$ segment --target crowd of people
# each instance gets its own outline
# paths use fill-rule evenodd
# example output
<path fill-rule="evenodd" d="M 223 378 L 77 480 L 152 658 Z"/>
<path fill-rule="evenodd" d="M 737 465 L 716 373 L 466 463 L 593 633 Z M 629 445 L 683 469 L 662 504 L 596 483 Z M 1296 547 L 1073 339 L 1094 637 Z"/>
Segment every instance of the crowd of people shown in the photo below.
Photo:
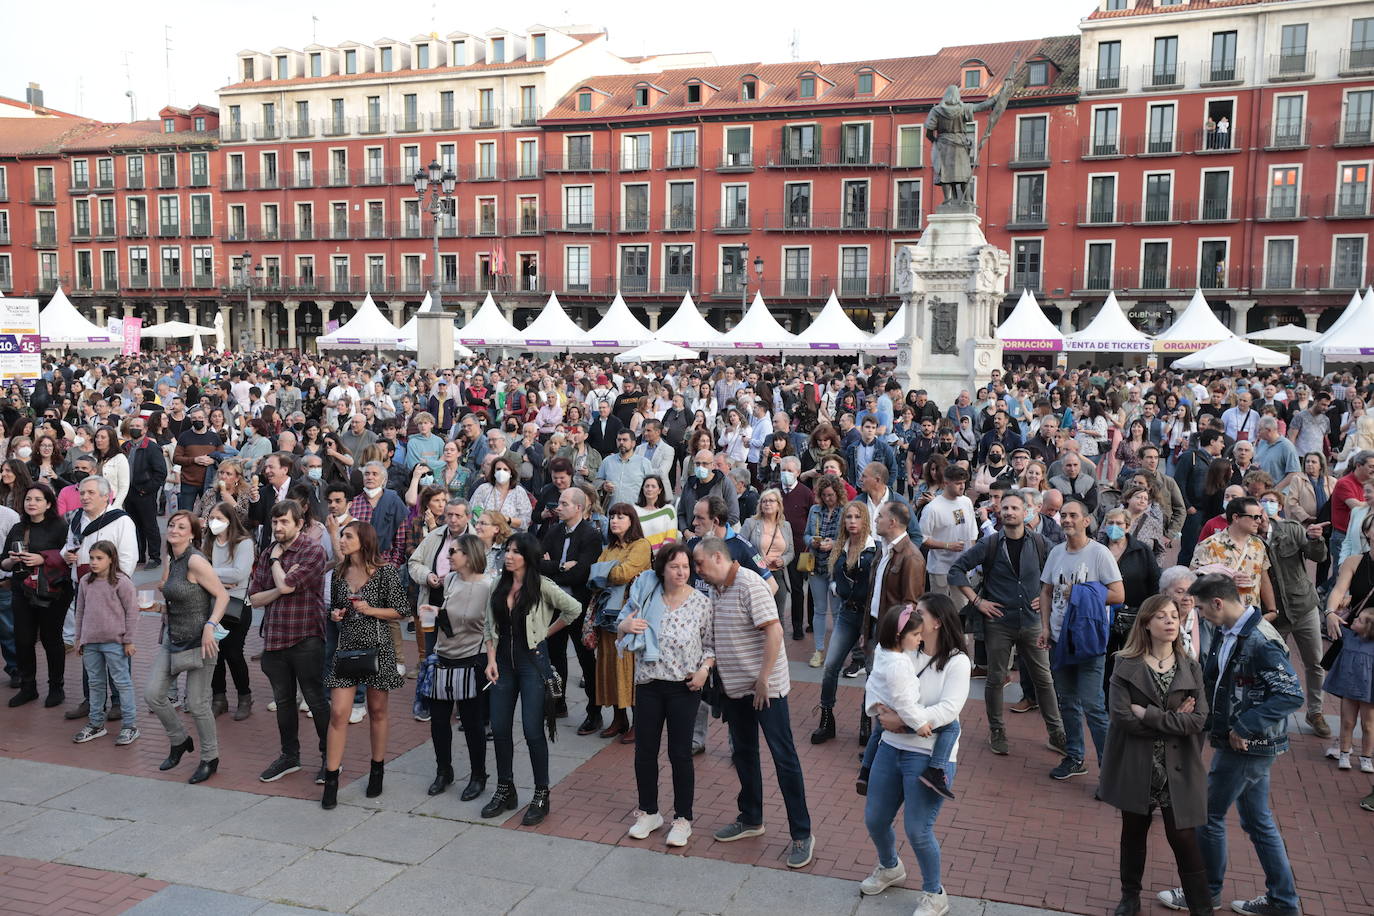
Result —
<path fill-rule="evenodd" d="M 259 778 L 270 783 L 302 769 L 301 714 L 314 726 L 322 807 L 335 807 L 349 726 L 368 722 L 368 798 L 383 793 L 391 696 L 399 691 L 431 732 L 436 767 L 431 796 L 455 784 L 454 720 L 467 746 L 465 801 L 485 798 L 484 818 L 519 809 L 514 770 L 516 708 L 535 784 L 521 823 L 539 825 L 552 809 L 548 755 L 574 688 L 586 697 L 577 733 L 633 744 L 637 802 L 628 836 L 687 846 L 693 833 L 694 757 L 705 750 L 711 717 L 723 718 L 740 787 L 736 820 L 713 831 L 715 842 L 742 841 L 765 832 L 760 737 L 767 744 L 789 824 L 788 867 L 807 867 L 817 847 L 792 722 L 787 638 L 803 643 L 822 680 L 812 745 L 850 734 L 865 751 L 855 779 L 877 864 L 860 891 L 874 895 L 906 879 L 893 832 L 898 810 L 921 875 L 917 916 L 948 913 L 935 822 L 955 793 L 963 705 L 981 678 L 992 754 L 1011 755 L 1004 715 L 1040 713 L 1058 781 L 1088 774 L 1090 742 L 1102 801 L 1122 811 L 1119 916 L 1138 912 L 1151 816 L 1159 808 L 1181 883 L 1158 894 L 1164 906 L 1201 914 L 1220 906 L 1227 865 L 1225 815 L 1234 804 L 1266 874 L 1263 894 L 1230 904 L 1240 914 L 1297 914 L 1300 904 L 1281 833 L 1269 810 L 1269 769 L 1288 746 L 1287 717 L 1300 708 L 1337 769 L 1374 773 L 1374 420 L 1365 407 L 1372 386 L 1346 372 L 1317 379 L 1291 369 L 1222 373 L 1017 367 L 941 406 L 882 369 L 730 362 L 611 365 L 565 357 L 474 361 L 438 371 L 376 358 L 161 353 L 109 359 L 49 358 L 32 390 L 11 389 L 0 412 L 0 646 L 15 708 L 39 700 L 84 723 L 73 741 L 137 741 L 140 705 L 158 718 L 170 743 L 163 771 L 200 747 L 192 784 L 212 779 L 220 765 L 217 729 L 253 715 L 250 661 L 267 676 L 280 742 Z M 130 672 L 141 610 L 160 613 L 158 648 L 139 697 Z M 658 802 L 659 755 L 665 736 L 672 788 L 671 821 Z M 81 701 L 67 705 L 64 671 L 74 650 L 83 668 Z M 161 572 L 156 592 L 133 585 L 138 566 Z M 865 675 L 864 690 L 841 705 L 840 680 Z M 1340 699 L 1336 734 L 1324 718 L 1324 692 Z M 45 652 L 46 693 L 39 690 L 38 644 Z M 1003 700 L 1014 670 L 1021 699 Z"/>

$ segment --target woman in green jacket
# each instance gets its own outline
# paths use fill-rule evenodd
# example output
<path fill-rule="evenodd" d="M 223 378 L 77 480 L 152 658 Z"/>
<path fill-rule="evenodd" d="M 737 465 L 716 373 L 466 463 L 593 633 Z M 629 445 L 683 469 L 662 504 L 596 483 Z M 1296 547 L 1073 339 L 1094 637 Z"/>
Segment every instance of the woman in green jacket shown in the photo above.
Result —
<path fill-rule="evenodd" d="M 513 724 L 516 700 L 520 698 L 523 731 L 531 761 L 536 790 L 522 820 L 525 826 L 541 823 L 549 811 L 548 747 L 543 729 L 545 721 L 545 682 L 553 675 L 545 641 L 577 619 L 584 608 L 552 581 L 538 574 L 541 546 L 533 536 L 523 531 L 509 539 L 504 560 L 504 569 L 493 590 L 483 637 L 487 653 L 486 677 L 492 682 L 490 707 L 499 785 L 481 814 L 488 819 L 518 806 L 513 774 Z"/>

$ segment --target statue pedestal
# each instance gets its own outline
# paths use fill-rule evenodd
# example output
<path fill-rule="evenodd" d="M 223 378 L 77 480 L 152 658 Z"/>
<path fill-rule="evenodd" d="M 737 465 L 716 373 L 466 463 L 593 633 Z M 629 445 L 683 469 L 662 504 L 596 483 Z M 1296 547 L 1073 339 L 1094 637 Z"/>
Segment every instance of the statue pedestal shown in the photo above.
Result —
<path fill-rule="evenodd" d="M 967 388 L 972 396 L 977 386 L 989 384 L 992 370 L 1002 366 L 1002 347 L 994 336 L 998 306 L 1005 296 L 1004 285 L 1010 265 L 1009 254 L 987 243 L 975 212 L 932 212 L 919 242 L 898 252 L 898 284 L 908 302 L 904 338 L 898 349 L 897 378 L 905 390 L 924 387 L 933 401 L 943 409 L 954 403 L 960 391 Z"/>
<path fill-rule="evenodd" d="M 454 335 L 454 317 L 445 311 L 422 311 L 417 314 L 417 364 L 422 369 L 436 369 L 453 368 L 455 364 Z"/>

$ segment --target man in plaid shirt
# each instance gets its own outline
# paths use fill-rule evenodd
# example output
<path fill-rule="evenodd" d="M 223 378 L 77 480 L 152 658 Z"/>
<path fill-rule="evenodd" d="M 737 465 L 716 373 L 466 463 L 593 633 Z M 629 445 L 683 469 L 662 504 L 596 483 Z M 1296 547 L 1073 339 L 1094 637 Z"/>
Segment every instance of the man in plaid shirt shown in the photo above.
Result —
<path fill-rule="evenodd" d="M 371 524 L 376 531 L 379 548 L 383 562 L 404 570 L 406 563 L 405 541 L 406 533 L 406 522 L 409 512 L 403 500 L 392 490 L 386 488 L 387 474 L 385 466 L 379 462 L 370 462 L 362 469 L 364 491 L 353 498 L 349 507 L 349 513 L 354 520 Z"/>
<path fill-rule="evenodd" d="M 317 782 L 322 784 L 329 708 L 322 684 L 325 665 L 325 602 L 323 590 L 327 563 L 322 546 L 312 538 L 301 536 L 305 516 L 299 504 L 291 499 L 276 503 L 271 512 L 273 546 L 258 553 L 248 588 L 250 605 L 264 609 L 260 631 L 264 641 L 261 665 L 272 686 L 281 745 L 281 755 L 260 775 L 260 781 L 271 782 L 300 769 L 299 727 L 296 700 L 298 686 L 313 717 L 318 736 L 322 763 Z"/>

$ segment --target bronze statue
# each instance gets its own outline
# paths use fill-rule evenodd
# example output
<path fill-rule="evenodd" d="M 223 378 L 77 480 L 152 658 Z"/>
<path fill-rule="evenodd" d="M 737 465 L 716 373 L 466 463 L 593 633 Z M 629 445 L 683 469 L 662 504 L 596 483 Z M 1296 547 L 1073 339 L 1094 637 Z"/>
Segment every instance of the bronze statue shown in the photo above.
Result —
<path fill-rule="evenodd" d="M 949 85 L 941 102 L 933 107 L 924 125 L 925 135 L 933 143 L 931 160 L 935 183 L 942 189 L 943 199 L 940 210 L 971 210 L 974 204 L 967 195 L 977 157 L 972 142 L 974 113 L 992 109 L 986 133 L 979 145 L 981 149 L 1006 104 L 1015 80 L 1010 76 L 996 95 L 978 103 L 966 103 L 961 100 L 959 87 Z"/>

